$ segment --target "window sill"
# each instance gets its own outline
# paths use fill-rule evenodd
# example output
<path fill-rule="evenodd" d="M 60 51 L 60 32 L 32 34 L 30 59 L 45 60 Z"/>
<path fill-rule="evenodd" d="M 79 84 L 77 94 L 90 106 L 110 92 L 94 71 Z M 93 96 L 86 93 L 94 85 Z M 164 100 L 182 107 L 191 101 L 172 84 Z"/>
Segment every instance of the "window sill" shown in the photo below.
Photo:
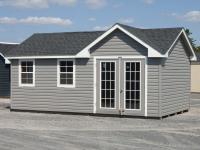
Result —
<path fill-rule="evenodd" d="M 57 85 L 57 87 L 62 88 L 75 88 L 75 85 Z"/>
<path fill-rule="evenodd" d="M 20 84 L 19 87 L 35 87 L 35 85 L 33 84 Z"/>

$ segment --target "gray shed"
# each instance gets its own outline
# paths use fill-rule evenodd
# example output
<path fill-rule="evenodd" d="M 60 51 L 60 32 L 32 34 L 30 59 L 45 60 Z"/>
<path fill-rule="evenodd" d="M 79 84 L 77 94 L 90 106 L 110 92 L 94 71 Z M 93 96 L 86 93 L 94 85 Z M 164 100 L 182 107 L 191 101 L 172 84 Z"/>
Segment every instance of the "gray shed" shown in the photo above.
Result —
<path fill-rule="evenodd" d="M 5 98 L 10 97 L 10 64 L 9 60 L 7 60 L 4 56 L 4 55 L 6 52 L 7 51 L 15 47 L 16 47 L 17 44 L 15 43 L 1 43 L 0 41 L 0 98 Z"/>
<path fill-rule="evenodd" d="M 120 24 L 116 24 L 106 31 L 82 32 L 48 33 L 41 33 L 35 34 L 23 42 L 16 48 L 6 53 L 6 57 L 11 61 L 11 110 L 17 110 L 63 112 L 78 113 L 123 115 L 153 117 L 162 117 L 171 114 L 187 110 L 190 108 L 190 61 L 197 59 L 186 34 L 183 28 L 140 29 Z"/>

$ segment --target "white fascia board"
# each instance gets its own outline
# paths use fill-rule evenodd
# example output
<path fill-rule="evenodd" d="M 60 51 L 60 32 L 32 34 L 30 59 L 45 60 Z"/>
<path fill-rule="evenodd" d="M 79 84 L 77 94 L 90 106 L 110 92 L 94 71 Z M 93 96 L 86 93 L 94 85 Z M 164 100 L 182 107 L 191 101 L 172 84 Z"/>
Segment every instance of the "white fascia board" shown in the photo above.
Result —
<path fill-rule="evenodd" d="M 117 24 L 115 25 L 111 28 L 108 30 L 94 41 L 91 43 L 80 52 L 81 53 L 85 53 L 89 54 L 89 52 L 90 48 L 91 48 L 96 44 L 99 42 L 111 33 L 117 29 L 121 30 L 124 33 L 139 43 L 145 47 L 148 48 L 148 57 L 165 57 L 165 55 L 163 55 L 156 50 L 150 46 L 134 35 L 126 30 L 119 25 Z"/>
<path fill-rule="evenodd" d="M 5 64 L 10 64 L 10 62 L 1 52 L 0 55 L 1 56 L 4 58 L 5 62 Z"/>
<path fill-rule="evenodd" d="M 81 55 L 83 56 L 79 55 L 80 56 L 75 55 L 69 56 L 64 55 L 62 56 L 26 56 L 12 57 L 7 57 L 7 59 L 51 59 L 55 58 L 55 59 L 70 58 L 89 58 L 89 56 L 85 56 Z"/>
<path fill-rule="evenodd" d="M 0 44 L 8 44 L 13 45 L 20 44 L 20 43 L 8 42 L 0 42 Z"/>
<path fill-rule="evenodd" d="M 187 44 L 188 44 L 193 56 L 189 59 L 192 61 L 196 61 L 197 59 L 195 53 L 189 40 L 186 34 L 184 29 L 182 29 L 180 33 L 178 35 L 173 43 L 168 50 L 165 55 L 168 57 L 169 55 L 169 53 L 172 48 L 175 44 L 181 35 L 182 34 L 183 34 L 187 42 Z"/>

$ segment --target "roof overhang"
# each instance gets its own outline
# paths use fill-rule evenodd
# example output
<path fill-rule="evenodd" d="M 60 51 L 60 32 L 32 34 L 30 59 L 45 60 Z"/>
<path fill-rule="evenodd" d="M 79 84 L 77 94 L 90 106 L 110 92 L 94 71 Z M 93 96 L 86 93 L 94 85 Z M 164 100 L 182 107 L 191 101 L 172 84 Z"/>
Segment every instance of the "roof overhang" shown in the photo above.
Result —
<path fill-rule="evenodd" d="M 7 58 L 1 53 L 0 52 L 0 56 L 4 58 L 5 62 L 5 64 L 10 64 L 10 61 L 7 59 L 9 58 Z"/>
<path fill-rule="evenodd" d="M 177 41 L 180 37 L 182 35 L 183 35 L 185 39 L 187 44 L 188 44 L 190 52 L 191 52 L 192 56 L 190 58 L 191 61 L 196 61 L 197 59 L 196 55 L 190 42 L 186 33 L 184 29 L 182 29 L 180 33 L 178 35 L 173 43 L 168 50 L 165 55 L 166 55 L 167 58 L 169 55 L 169 53 Z"/>

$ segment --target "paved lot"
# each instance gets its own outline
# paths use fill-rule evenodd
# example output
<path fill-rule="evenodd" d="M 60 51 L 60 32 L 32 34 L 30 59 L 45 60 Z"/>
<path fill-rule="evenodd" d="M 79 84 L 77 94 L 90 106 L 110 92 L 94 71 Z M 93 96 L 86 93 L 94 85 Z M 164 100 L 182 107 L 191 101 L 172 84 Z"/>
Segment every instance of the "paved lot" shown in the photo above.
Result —
<path fill-rule="evenodd" d="M 78 150 L 80 149 L 85 150 L 104 149 L 108 150 L 116 149 L 114 150 L 123 149 L 142 149 L 140 150 L 149 149 L 162 149 L 176 149 L 180 150 L 189 149 L 193 149 L 200 150 L 200 100 L 197 99 L 192 101 L 192 108 L 189 113 L 185 113 L 180 115 L 170 117 L 163 120 L 143 119 L 124 118 L 102 117 L 71 115 L 45 114 L 37 113 L 11 112 L 5 108 L 5 105 L 0 105 L 0 150 L 64 150 L 62 149 L 71 150 Z"/>

